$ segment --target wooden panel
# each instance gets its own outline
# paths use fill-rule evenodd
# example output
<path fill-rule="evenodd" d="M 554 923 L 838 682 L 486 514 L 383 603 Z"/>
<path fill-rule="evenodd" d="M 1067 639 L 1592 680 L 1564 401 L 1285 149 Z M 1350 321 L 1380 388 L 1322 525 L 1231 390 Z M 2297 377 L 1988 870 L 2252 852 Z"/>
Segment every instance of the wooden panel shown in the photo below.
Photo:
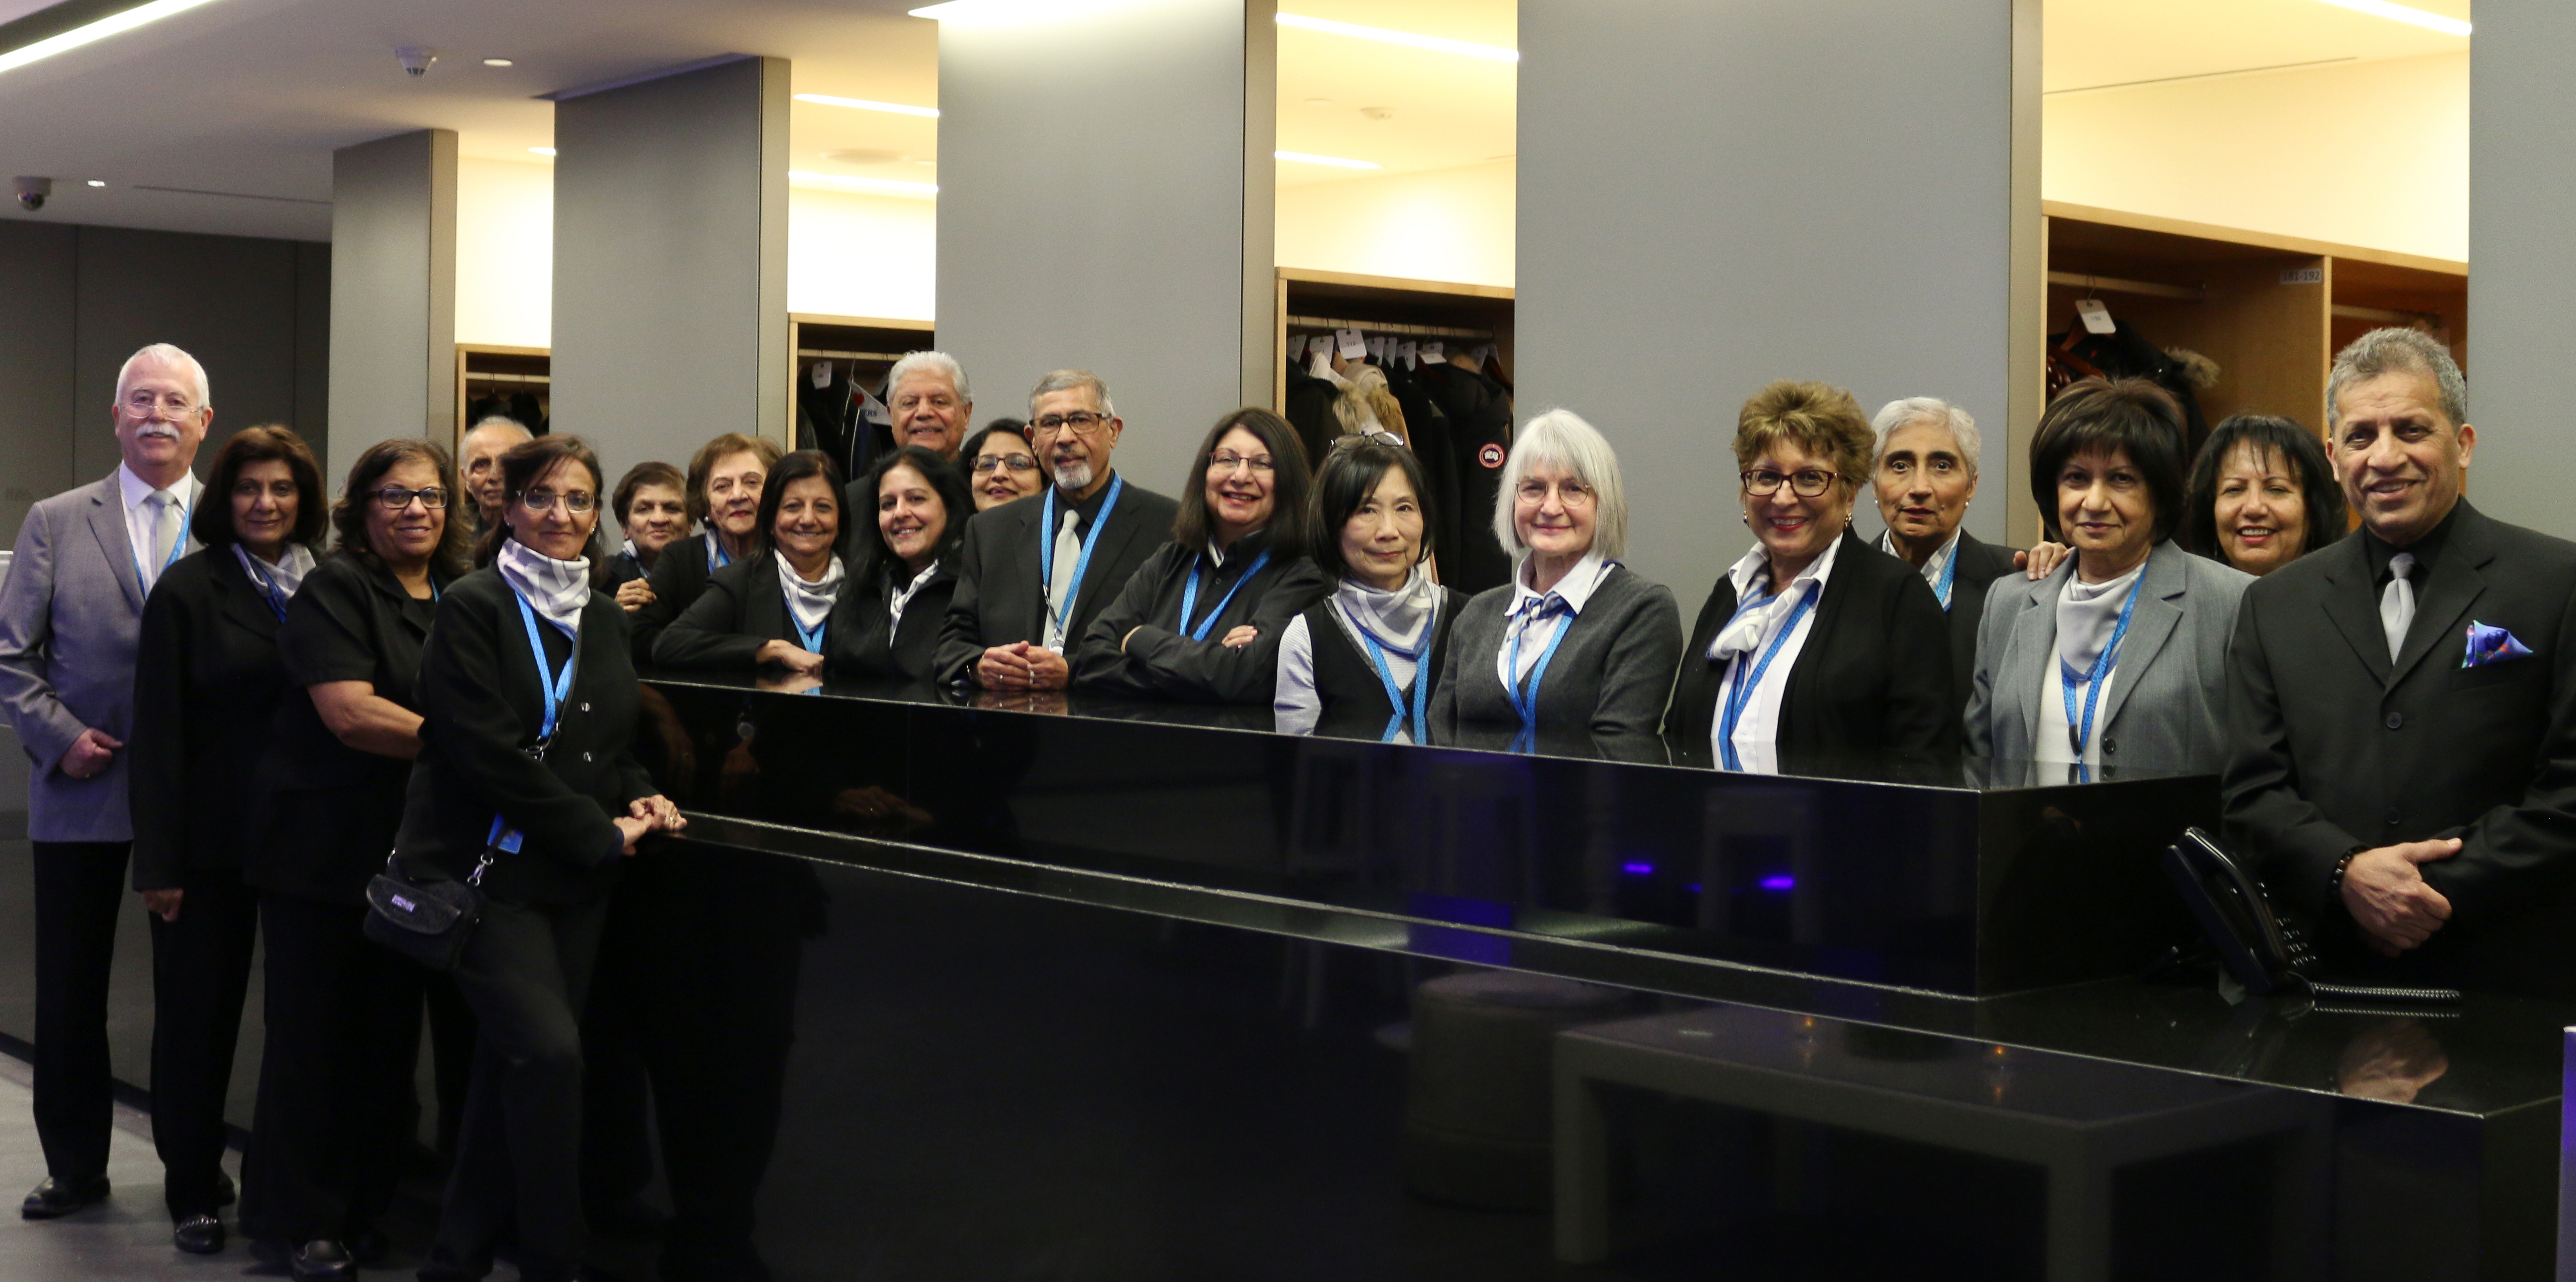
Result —
<path fill-rule="evenodd" d="M 1402 278 L 1301 268 L 1276 268 L 1278 279 L 1308 285 L 1339 287 L 1356 290 L 1381 290 L 1415 294 L 1432 293 L 1508 301 L 1516 298 L 1513 287 Z M 1339 292 L 1334 289 L 1324 289 L 1310 292 L 1325 294 Z"/>
<path fill-rule="evenodd" d="M 2050 217 L 2077 221 L 2113 234 L 2124 232 L 2179 241 L 2206 242 L 2205 250 L 2216 257 L 2243 256 L 2238 250 L 2342 259 L 2463 277 L 2469 272 L 2465 262 L 2395 252 L 2128 212 L 2050 201 L 2043 204 Z"/>

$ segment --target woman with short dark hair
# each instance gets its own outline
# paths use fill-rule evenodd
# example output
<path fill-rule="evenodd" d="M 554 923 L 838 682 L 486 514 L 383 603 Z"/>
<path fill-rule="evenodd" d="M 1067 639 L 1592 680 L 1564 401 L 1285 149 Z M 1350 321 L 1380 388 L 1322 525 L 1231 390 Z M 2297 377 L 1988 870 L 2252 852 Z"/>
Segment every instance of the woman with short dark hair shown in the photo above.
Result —
<path fill-rule="evenodd" d="M 150 917 L 154 1011 L 151 1070 L 155 1145 L 165 1166 L 165 1197 L 179 1250 L 202 1254 L 221 1249 L 226 1233 L 217 1211 L 231 1187 L 220 1166 L 227 1139 L 224 1113 L 257 927 L 257 897 L 242 877 L 243 857 L 251 842 L 257 769 L 279 706 L 292 693 L 276 639 L 288 604 L 316 562 L 312 547 L 328 530 L 326 497 L 313 453 L 293 431 L 272 425 L 246 428 L 225 442 L 190 527 L 203 549 L 177 561 L 155 583 L 142 616 L 136 668 L 129 785 L 134 819 L 133 877 Z"/>
<path fill-rule="evenodd" d="M 578 1029 L 611 889 L 642 836 L 684 827 L 676 807 L 660 794 L 631 753 L 641 698 L 618 605 L 591 587 L 588 553 L 600 518 L 602 479 L 596 458 L 578 438 L 551 434 L 514 447 L 501 457 L 504 496 L 491 563 L 445 590 L 417 682 L 426 721 L 392 861 L 406 879 L 465 881 L 481 889 L 482 914 L 465 943 L 454 977 L 478 1018 L 481 1046 L 436 1240 L 422 1278 L 481 1279 L 503 1234 L 515 1235 L 523 1279 L 572 1279 L 586 1244 L 580 1185 L 582 1055 Z"/>
<path fill-rule="evenodd" d="M 956 586 L 957 555 L 972 508 L 965 478 L 951 462 L 923 446 L 906 446 L 880 459 L 852 490 L 869 497 L 869 506 L 846 517 L 855 553 L 849 590 L 853 624 L 830 641 L 832 669 L 851 675 L 923 681 L 929 678 L 939 629 Z"/>
<path fill-rule="evenodd" d="M 1272 695 L 1279 641 L 1290 621 L 1329 591 L 1328 581 L 1307 556 L 1308 465 L 1302 445 L 1287 422 L 1268 410 L 1246 407 L 1223 416 L 1204 438 L 1182 492 L 1172 540 L 1146 561 L 1089 629 L 1073 659 L 1074 684 L 1084 690 L 1130 697 L 1225 703 L 1267 703 Z"/>
<path fill-rule="evenodd" d="M 624 538 L 620 550 L 609 559 L 601 586 L 615 595 L 621 607 L 631 615 L 653 600 L 648 579 L 663 549 L 684 538 L 694 526 L 687 499 L 687 484 L 679 469 L 660 461 L 645 461 L 630 468 L 615 486 L 612 512 Z"/>
<path fill-rule="evenodd" d="M 2348 503 L 2319 438 L 2290 419 L 2265 415 L 2236 415 L 2214 427 L 2192 469 L 2180 541 L 2191 550 L 2258 577 L 2343 537 L 2349 526 Z"/>
<path fill-rule="evenodd" d="M 1029 439 L 1027 427 L 1020 418 L 996 418 L 966 440 L 959 455 L 959 466 L 968 470 L 975 512 L 1036 495 L 1047 482 Z"/>
<path fill-rule="evenodd" d="M 2183 418 L 2171 395 L 2148 381 L 2085 379 L 2060 392 L 2044 414 L 2031 445 L 2031 487 L 2050 538 L 2073 549 L 2063 565 L 2039 582 L 2000 580 L 1989 594 L 1979 632 L 1977 665 L 1966 713 L 1967 746 L 1973 758 L 2065 765 L 2076 779 L 2088 779 L 2105 766 L 2215 773 L 2225 761 L 2220 722 L 2227 645 L 2248 575 L 2185 551 L 2170 540 L 2184 516 Z"/>
<path fill-rule="evenodd" d="M 831 646 L 855 627 L 846 561 L 838 553 L 845 524 L 845 485 L 837 463 L 821 451 L 787 454 L 769 470 L 756 512 L 755 542 L 744 558 L 717 571 L 695 603 L 664 631 L 653 649 L 653 661 L 667 666 L 702 669 L 747 669 L 774 664 L 799 675 L 820 676 Z"/>
<path fill-rule="evenodd" d="M 1450 630 L 1468 597 L 1431 581 L 1428 571 L 1437 525 L 1422 467 L 1410 449 L 1362 436 L 1340 437 L 1316 477 L 1311 527 L 1315 561 L 1336 584 L 1332 594 L 1292 620 L 1281 638 L 1273 706 L 1279 733 L 1368 738 L 1386 742 L 1427 743 L 1429 694 L 1442 669 Z"/>
<path fill-rule="evenodd" d="M 728 432 L 712 438 L 693 455 L 685 477 L 686 516 L 703 529 L 702 537 L 674 541 L 658 556 L 648 579 L 650 599 L 634 610 L 629 619 L 633 661 L 638 665 L 650 664 L 659 635 L 698 599 L 715 572 L 749 557 L 761 547 L 758 508 L 768 473 L 782 459 L 778 445 L 770 440 Z"/>

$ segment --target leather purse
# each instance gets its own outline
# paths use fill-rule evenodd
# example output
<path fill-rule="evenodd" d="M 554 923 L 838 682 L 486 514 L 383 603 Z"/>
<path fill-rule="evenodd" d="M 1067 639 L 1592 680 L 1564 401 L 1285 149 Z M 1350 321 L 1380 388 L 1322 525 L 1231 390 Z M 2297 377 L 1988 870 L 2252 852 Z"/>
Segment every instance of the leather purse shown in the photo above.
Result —
<path fill-rule="evenodd" d="M 366 937 L 435 971 L 454 972 L 482 916 L 483 894 L 478 887 L 482 872 L 493 863 L 493 850 L 487 847 L 469 879 L 462 882 L 442 877 L 426 880 L 412 878 L 390 854 L 384 871 L 372 878 L 366 890 L 369 911 L 361 929 Z"/>

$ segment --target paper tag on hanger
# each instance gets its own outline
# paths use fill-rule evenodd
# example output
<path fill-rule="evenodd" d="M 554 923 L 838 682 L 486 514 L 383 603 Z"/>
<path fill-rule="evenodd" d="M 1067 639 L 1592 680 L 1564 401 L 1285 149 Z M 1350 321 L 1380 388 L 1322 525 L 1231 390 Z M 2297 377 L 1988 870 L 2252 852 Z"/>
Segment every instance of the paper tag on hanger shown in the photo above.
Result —
<path fill-rule="evenodd" d="M 1387 354 L 1388 339 L 1381 335 L 1372 335 L 1367 338 L 1365 345 L 1368 359 L 1383 364 Z"/>
<path fill-rule="evenodd" d="M 1418 346 L 1416 340 L 1405 340 L 1398 350 L 1398 356 L 1409 370 L 1418 368 Z"/>
<path fill-rule="evenodd" d="M 1470 357 L 1480 363 L 1480 364 L 1492 358 L 1497 350 L 1495 345 L 1489 343 L 1480 345 L 1473 350 Z"/>
<path fill-rule="evenodd" d="M 2077 300 L 2076 307 L 2079 317 L 2087 330 L 2093 334 L 2107 335 L 2115 333 L 2116 326 L 2102 300 L 2091 298 Z"/>
<path fill-rule="evenodd" d="M 1367 354 L 1361 331 L 1355 328 L 1343 328 L 1336 331 L 1339 353 L 1344 360 L 1359 360 Z"/>
<path fill-rule="evenodd" d="M 810 375 L 812 386 L 819 391 L 826 388 L 830 385 L 832 369 L 830 360 L 822 360 L 814 363 L 811 368 Z"/>
<path fill-rule="evenodd" d="M 1420 358 L 1425 362 L 1437 364 L 1445 361 L 1444 343 L 1440 341 L 1433 341 L 1422 344 L 1420 351 Z"/>

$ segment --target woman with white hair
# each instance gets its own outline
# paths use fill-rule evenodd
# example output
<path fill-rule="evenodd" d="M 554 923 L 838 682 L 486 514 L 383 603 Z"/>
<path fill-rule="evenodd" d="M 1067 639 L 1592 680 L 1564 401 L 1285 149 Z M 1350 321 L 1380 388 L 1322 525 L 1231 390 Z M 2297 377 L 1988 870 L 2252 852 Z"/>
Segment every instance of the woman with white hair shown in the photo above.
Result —
<path fill-rule="evenodd" d="M 1976 634 L 1989 584 L 2014 571 L 2019 552 L 1980 541 L 1962 527 L 1963 518 L 1977 491 L 1981 436 L 1971 416 L 1956 406 L 1932 397 L 1910 397 L 1888 403 L 1872 420 L 1877 446 L 1871 486 L 1886 529 L 1876 546 L 1912 565 L 1932 588 L 1948 619 L 1955 699 L 1964 708 L 1976 647 Z"/>
<path fill-rule="evenodd" d="M 1620 755 L 1656 734 L 1681 640 L 1678 609 L 1669 590 L 1623 567 L 1627 508 L 1616 454 L 1597 430 L 1571 411 L 1554 410 L 1535 417 L 1514 436 L 1492 517 L 1492 534 L 1515 559 L 1511 583 L 1478 594 L 1459 612 L 1429 715 L 1434 743 L 1482 741 L 1479 732 L 1507 731 L 1514 750 L 1530 750 L 1544 737 L 1590 735 L 1594 745 Z"/>

